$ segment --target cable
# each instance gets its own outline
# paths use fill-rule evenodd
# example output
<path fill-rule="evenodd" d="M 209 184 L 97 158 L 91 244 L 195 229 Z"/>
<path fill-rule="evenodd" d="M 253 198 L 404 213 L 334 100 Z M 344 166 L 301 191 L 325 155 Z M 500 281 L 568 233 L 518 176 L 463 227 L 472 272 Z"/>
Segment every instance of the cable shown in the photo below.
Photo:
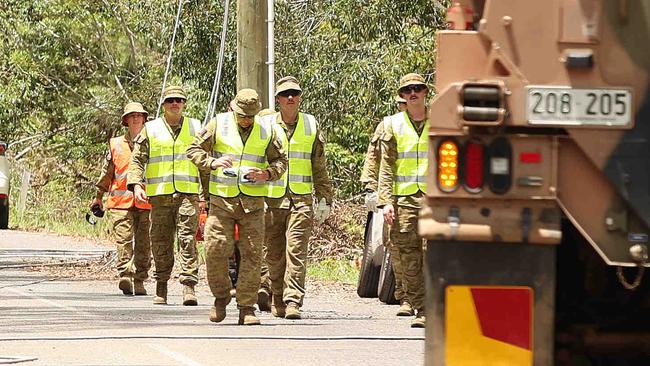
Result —
<path fill-rule="evenodd" d="M 158 118 L 163 100 L 163 96 L 169 71 L 170 70 L 172 57 L 177 30 L 180 22 L 180 17 L 183 4 L 183 0 L 179 0 L 179 4 L 176 17 L 170 48 L 167 60 L 167 63 L 165 72 L 162 86 L 161 93 L 156 114 L 156 118 Z"/>
<path fill-rule="evenodd" d="M 10 285 L 0 286 L 0 290 L 1 289 L 12 287 L 20 287 L 33 285 L 41 283 L 48 281 L 53 281 L 50 279 L 45 279 L 41 280 L 33 282 L 21 284 L 16 284 Z"/>
<path fill-rule="evenodd" d="M 341 341 L 356 340 L 379 341 L 424 341 L 426 337 L 420 336 L 365 336 L 361 335 L 343 336 L 285 336 L 251 335 L 210 335 L 206 336 L 194 335 L 104 335 L 100 336 L 48 336 L 26 337 L 0 337 L 0 342 L 23 341 L 63 341 L 86 340 L 113 340 L 136 339 L 175 339 L 218 340 L 285 340 L 308 341 Z"/>
<path fill-rule="evenodd" d="M 20 356 L 8 356 L 10 357 L 2 356 L 0 354 L 0 364 L 14 364 L 18 363 L 27 362 L 38 360 L 38 358 L 29 356 L 30 357 Z"/>
<path fill-rule="evenodd" d="M 205 118 L 204 125 L 213 117 L 216 109 L 216 105 L 218 97 L 222 69 L 225 50 L 225 43 L 226 39 L 229 14 L 229 6 L 230 0 L 225 0 L 224 9 L 224 14 L 222 27 L 222 31 L 220 43 L 220 48 L 219 55 L 218 64 L 213 83 L 213 85 L 209 100 Z"/>

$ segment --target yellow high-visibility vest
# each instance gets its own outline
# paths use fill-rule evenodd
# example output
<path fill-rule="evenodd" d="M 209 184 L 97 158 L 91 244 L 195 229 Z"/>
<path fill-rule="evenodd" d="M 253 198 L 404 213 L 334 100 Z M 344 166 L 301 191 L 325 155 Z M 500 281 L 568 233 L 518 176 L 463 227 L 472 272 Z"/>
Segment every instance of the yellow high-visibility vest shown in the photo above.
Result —
<path fill-rule="evenodd" d="M 213 148 L 212 157 L 219 158 L 228 155 L 232 161 L 232 168 L 239 173 L 240 168 L 253 167 L 264 169 L 268 167 L 268 162 L 266 156 L 266 149 L 271 141 L 272 133 L 272 128 L 269 122 L 255 116 L 251 133 L 244 144 L 239 133 L 234 112 L 217 114 L 216 118 L 215 143 Z M 259 182 L 255 183 L 242 181 L 242 173 L 235 177 L 226 176 L 223 172 L 223 168 L 220 167 L 210 173 L 209 194 L 221 197 L 235 197 L 241 193 L 250 196 L 262 197 L 267 195 L 268 189 L 268 182 Z"/>
<path fill-rule="evenodd" d="M 199 172 L 197 168 L 187 157 L 187 149 L 192 142 L 196 133 L 202 128 L 199 120 L 183 117 L 180 134 L 175 139 L 172 131 L 165 121 L 161 118 L 145 123 L 145 127 L 149 144 L 149 158 L 145 173 L 146 196 L 155 196 L 171 194 L 178 192 L 198 195 L 200 186 Z"/>
<path fill-rule="evenodd" d="M 284 148 L 287 152 L 289 162 L 287 170 L 282 177 L 278 180 L 269 184 L 269 191 L 267 196 L 271 198 L 278 198 L 283 197 L 286 193 L 287 184 L 292 193 L 297 194 L 311 194 L 313 187 L 312 167 L 311 156 L 313 147 L 317 134 L 317 124 L 314 116 L 304 113 L 299 113 L 296 128 L 290 140 L 287 137 L 285 130 L 277 123 L 277 119 L 281 118 L 279 113 L 266 118 L 273 123 L 273 127 L 283 144 Z"/>
<path fill-rule="evenodd" d="M 396 196 L 409 196 L 415 194 L 419 191 L 426 192 L 427 185 L 426 180 L 428 165 L 428 140 L 429 120 L 425 122 L 421 135 L 418 135 L 406 112 L 401 112 L 391 116 L 388 126 L 392 131 L 397 143 L 397 154 L 396 165 L 393 183 L 393 194 Z"/>

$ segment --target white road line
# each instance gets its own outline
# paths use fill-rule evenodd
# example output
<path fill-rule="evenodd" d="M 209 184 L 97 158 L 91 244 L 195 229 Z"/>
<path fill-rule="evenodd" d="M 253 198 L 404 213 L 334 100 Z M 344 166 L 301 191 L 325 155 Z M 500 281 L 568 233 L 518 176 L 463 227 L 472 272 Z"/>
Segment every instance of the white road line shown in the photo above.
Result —
<path fill-rule="evenodd" d="M 197 362 L 182 354 L 172 351 L 165 347 L 161 345 L 157 344 L 148 344 L 148 346 L 172 358 L 180 363 L 184 365 L 191 366 L 203 366 L 202 364 Z"/>
<path fill-rule="evenodd" d="M 73 312 L 82 313 L 77 308 L 64 305 L 35 295 L 12 288 L 4 288 L 7 290 L 15 294 L 35 299 L 45 304 L 62 309 Z"/>

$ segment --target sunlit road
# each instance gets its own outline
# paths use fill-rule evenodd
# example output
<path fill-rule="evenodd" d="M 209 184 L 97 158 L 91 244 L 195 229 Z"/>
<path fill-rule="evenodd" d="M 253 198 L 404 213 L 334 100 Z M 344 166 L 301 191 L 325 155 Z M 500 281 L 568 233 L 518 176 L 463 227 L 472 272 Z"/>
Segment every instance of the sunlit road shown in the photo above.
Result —
<path fill-rule="evenodd" d="M 0 364 L 20 361 L 18 365 L 303 365 L 412 365 L 423 364 L 424 331 L 409 328 L 410 319 L 394 317 L 397 306 L 380 305 L 376 299 L 359 299 L 353 294 L 330 294 L 324 291 L 307 296 L 303 310 L 304 319 L 296 321 L 275 318 L 269 313 L 260 313 L 261 327 L 237 326 L 237 310 L 233 302 L 229 305 L 227 319 L 221 324 L 209 323 L 208 316 L 212 299 L 206 286 L 198 287 L 199 307 L 181 307 L 181 286 L 176 283 L 170 285 L 169 306 L 155 306 L 151 304 L 151 296 L 125 296 L 118 293 L 114 281 L 52 279 L 41 273 L 21 268 L 7 268 L 8 261 L 0 259 Z M 20 247 L 22 241 L 29 241 L 35 236 L 3 231 L 0 235 L 0 249 Z M 65 238 L 52 238 L 52 248 L 66 247 Z M 74 249 L 98 249 L 90 244 L 74 243 Z M 45 248 L 50 237 L 37 236 Z M 154 282 L 146 282 L 148 292 L 154 292 Z"/>

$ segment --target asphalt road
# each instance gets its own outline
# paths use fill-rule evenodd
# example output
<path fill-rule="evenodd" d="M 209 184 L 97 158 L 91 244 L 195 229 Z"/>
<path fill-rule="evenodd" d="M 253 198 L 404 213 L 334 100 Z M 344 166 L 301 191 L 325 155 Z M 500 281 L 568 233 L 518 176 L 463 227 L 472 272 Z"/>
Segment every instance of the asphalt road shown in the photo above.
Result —
<path fill-rule="evenodd" d="M 170 284 L 169 306 L 152 306 L 151 296 L 124 296 L 117 289 L 116 281 L 103 279 L 71 279 L 15 265 L 34 259 L 18 259 L 7 255 L 7 249 L 41 249 L 102 251 L 113 249 L 101 244 L 63 237 L 0 230 L 0 364 L 19 361 L 18 365 L 327 365 L 417 365 L 423 363 L 424 330 L 409 328 L 410 318 L 396 318 L 397 306 L 382 305 L 375 299 L 359 299 L 353 292 L 339 286 L 319 286 L 312 292 L 309 287 L 303 310 L 304 319 L 296 321 L 275 318 L 269 313 L 258 313 L 263 325 L 253 327 L 237 326 L 237 310 L 233 300 L 229 306 L 227 319 L 221 324 L 209 323 L 208 316 L 212 298 L 206 285 L 202 283 L 197 289 L 200 304 L 195 307 L 181 307 L 181 286 L 177 283 Z M 147 282 L 146 287 L 151 294 L 155 286 L 153 282 Z"/>

